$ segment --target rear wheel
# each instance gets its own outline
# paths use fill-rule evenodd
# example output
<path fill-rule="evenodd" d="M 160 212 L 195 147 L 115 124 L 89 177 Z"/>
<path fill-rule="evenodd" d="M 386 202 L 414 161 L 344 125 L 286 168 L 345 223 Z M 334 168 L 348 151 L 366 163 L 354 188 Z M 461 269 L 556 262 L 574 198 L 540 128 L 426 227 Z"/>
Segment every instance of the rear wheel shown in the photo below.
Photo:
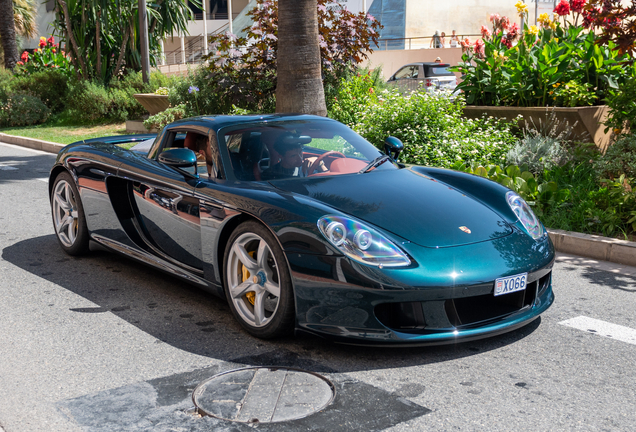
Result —
<path fill-rule="evenodd" d="M 264 339 L 282 336 L 291 332 L 294 322 L 294 300 L 290 275 L 283 252 L 273 235 L 263 226 L 256 222 L 250 221 L 242 224 L 233 232 L 227 244 L 224 259 L 224 281 L 225 291 L 233 314 L 243 327 L 252 335 Z"/>
<path fill-rule="evenodd" d="M 70 255 L 81 255 L 87 253 L 89 248 L 89 237 L 83 207 L 79 197 L 79 193 L 72 177 L 68 172 L 63 172 L 58 175 L 55 180 L 51 197 L 51 207 L 53 223 L 55 232 L 60 245 L 65 252 Z"/>

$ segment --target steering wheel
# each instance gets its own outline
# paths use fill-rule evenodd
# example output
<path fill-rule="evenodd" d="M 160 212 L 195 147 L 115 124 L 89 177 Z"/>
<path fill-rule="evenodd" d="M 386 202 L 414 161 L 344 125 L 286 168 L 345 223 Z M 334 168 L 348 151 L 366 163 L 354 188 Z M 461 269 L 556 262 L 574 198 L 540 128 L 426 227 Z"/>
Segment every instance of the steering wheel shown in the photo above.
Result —
<path fill-rule="evenodd" d="M 325 153 L 324 153 L 317 157 L 309 167 L 307 173 L 308 176 L 312 175 L 317 168 L 318 168 L 320 163 L 323 162 L 324 159 L 328 157 L 337 158 L 335 157 L 343 158 L 347 157 L 343 154 L 337 151 L 329 151 Z"/>

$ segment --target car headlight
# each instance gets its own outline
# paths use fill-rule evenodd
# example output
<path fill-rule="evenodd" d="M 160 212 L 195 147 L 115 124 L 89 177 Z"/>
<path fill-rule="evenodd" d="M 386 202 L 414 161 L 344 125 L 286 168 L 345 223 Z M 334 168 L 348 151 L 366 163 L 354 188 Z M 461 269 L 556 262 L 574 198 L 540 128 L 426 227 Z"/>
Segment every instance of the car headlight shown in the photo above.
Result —
<path fill-rule="evenodd" d="M 396 245 L 374 229 L 350 218 L 338 216 L 329 215 L 319 218 L 317 225 L 321 232 L 327 239 L 332 244 L 346 256 L 358 262 L 369 265 L 381 267 L 394 267 L 410 265 L 411 261 Z"/>
<path fill-rule="evenodd" d="M 542 225 L 527 203 L 516 193 L 512 191 L 506 192 L 506 199 L 510 207 L 516 215 L 518 219 L 528 233 L 533 239 L 537 240 L 544 236 L 545 231 Z"/>

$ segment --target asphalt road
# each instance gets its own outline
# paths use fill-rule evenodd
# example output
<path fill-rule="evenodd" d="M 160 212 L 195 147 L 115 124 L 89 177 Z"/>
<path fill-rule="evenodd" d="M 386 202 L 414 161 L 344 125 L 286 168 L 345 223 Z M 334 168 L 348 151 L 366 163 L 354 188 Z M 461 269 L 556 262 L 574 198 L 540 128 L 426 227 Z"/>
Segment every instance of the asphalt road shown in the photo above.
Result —
<path fill-rule="evenodd" d="M 302 336 L 269 343 L 251 337 L 241 330 L 223 301 L 152 269 L 104 251 L 95 251 L 85 258 L 66 257 L 54 237 L 49 207 L 46 178 L 55 156 L 0 143 L 0 428 L 7 432 L 46 431 L 241 431 L 253 430 L 300 431 L 633 431 L 636 424 L 636 269 L 560 255 L 554 271 L 555 304 L 538 320 L 515 332 L 481 341 L 433 348 L 377 349 L 341 346 Z M 247 366 L 293 366 L 316 372 L 332 380 L 338 394 L 330 407 L 304 419 L 274 424 L 247 425 L 191 415 L 191 392 L 197 384 L 219 372 Z"/>

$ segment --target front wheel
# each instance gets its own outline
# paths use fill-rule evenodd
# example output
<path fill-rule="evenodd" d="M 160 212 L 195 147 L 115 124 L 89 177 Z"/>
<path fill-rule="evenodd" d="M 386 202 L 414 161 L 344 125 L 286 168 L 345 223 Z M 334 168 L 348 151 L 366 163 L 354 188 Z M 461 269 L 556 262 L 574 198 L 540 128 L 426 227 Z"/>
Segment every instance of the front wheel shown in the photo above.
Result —
<path fill-rule="evenodd" d="M 51 197 L 51 207 L 53 223 L 55 232 L 60 245 L 65 252 L 70 255 L 81 255 L 86 253 L 89 248 L 89 236 L 82 204 L 79 197 L 79 193 L 76 187 L 73 179 L 69 173 L 63 172 L 58 175 L 55 180 Z"/>
<path fill-rule="evenodd" d="M 256 222 L 250 221 L 242 224 L 233 232 L 227 244 L 224 259 L 224 281 L 225 291 L 233 314 L 243 327 L 254 336 L 265 339 L 279 337 L 289 333 L 293 330 L 295 312 L 293 292 L 290 275 L 283 252 L 273 235 L 263 226 Z"/>

